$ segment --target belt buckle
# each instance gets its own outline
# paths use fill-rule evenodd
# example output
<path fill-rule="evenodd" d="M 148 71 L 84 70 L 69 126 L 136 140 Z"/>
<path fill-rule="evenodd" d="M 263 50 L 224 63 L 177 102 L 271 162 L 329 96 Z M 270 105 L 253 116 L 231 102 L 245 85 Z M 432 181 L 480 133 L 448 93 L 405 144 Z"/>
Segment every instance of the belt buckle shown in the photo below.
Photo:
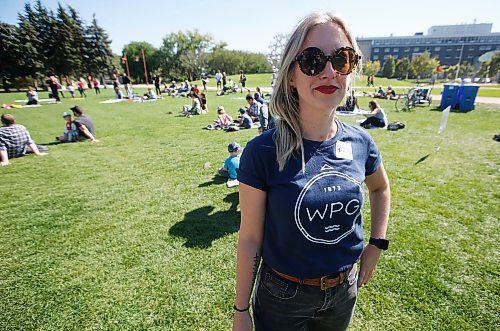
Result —
<path fill-rule="evenodd" d="M 328 276 L 324 276 L 320 278 L 320 286 L 321 290 L 325 290 L 328 288 L 325 285 L 325 281 Z"/>

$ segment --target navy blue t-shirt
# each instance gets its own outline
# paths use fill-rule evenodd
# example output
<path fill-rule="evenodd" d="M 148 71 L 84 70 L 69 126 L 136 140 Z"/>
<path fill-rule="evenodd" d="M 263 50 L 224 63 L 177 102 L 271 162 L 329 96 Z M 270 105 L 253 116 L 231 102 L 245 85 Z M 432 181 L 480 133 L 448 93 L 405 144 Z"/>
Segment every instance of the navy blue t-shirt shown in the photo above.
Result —
<path fill-rule="evenodd" d="M 363 183 L 366 176 L 373 174 L 381 163 L 381 156 L 371 136 L 360 127 L 338 122 L 338 130 L 335 136 L 329 140 L 322 142 L 304 140 L 305 164 L 305 173 L 302 172 L 301 156 L 297 155 L 290 159 L 282 172 L 278 171 L 274 138 L 275 129 L 269 130 L 249 142 L 241 157 L 238 180 L 243 183 L 266 192 L 267 200 L 262 255 L 266 264 L 278 271 L 301 278 L 315 278 L 336 273 L 345 270 L 359 259 L 363 248 L 362 209 L 364 198 L 364 190 Z"/>

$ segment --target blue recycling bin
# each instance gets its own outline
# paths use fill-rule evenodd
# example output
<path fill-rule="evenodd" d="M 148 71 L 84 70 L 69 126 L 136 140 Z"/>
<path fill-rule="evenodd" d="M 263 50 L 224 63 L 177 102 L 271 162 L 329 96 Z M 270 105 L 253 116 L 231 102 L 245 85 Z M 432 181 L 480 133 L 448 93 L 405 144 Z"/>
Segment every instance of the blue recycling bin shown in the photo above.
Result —
<path fill-rule="evenodd" d="M 442 110 L 443 110 L 449 106 L 453 109 L 458 106 L 458 97 L 460 86 L 459 84 L 444 84 L 444 89 L 442 93 L 440 108 Z"/>
<path fill-rule="evenodd" d="M 475 99 L 477 95 L 479 87 L 480 86 L 476 84 L 473 84 L 469 85 L 465 85 L 461 86 L 461 90 L 459 94 L 458 106 L 458 110 L 461 112 L 466 112 L 474 110 L 475 106 Z"/>

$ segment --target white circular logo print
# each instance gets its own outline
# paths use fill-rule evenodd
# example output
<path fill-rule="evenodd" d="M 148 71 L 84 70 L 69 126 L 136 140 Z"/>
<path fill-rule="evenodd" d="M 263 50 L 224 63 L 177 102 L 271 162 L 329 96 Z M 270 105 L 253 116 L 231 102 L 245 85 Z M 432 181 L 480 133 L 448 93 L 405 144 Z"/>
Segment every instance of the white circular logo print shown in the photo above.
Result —
<path fill-rule="evenodd" d="M 322 170 L 326 170 L 315 176 L 305 185 L 297 199 L 295 206 L 294 215 L 297 227 L 307 240 L 317 243 L 326 244 L 336 244 L 344 238 L 354 231 L 356 222 L 361 215 L 361 209 L 363 197 L 363 191 L 362 184 L 351 177 L 345 174 L 330 170 L 328 166 L 324 166 Z"/>

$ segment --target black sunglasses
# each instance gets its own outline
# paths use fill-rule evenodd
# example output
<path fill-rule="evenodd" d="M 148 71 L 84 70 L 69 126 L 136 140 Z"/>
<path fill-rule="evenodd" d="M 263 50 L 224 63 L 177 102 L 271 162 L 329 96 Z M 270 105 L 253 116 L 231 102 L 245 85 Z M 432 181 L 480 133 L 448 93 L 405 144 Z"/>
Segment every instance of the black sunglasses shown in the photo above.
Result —
<path fill-rule="evenodd" d="M 320 74 L 325 68 L 327 61 L 330 61 L 334 70 L 342 75 L 350 74 L 356 67 L 361 57 L 353 48 L 345 46 L 338 49 L 331 55 L 325 55 L 323 51 L 316 47 L 309 47 L 303 50 L 300 54 L 295 57 L 295 61 L 297 61 L 301 70 L 305 75 L 312 76 Z"/>

